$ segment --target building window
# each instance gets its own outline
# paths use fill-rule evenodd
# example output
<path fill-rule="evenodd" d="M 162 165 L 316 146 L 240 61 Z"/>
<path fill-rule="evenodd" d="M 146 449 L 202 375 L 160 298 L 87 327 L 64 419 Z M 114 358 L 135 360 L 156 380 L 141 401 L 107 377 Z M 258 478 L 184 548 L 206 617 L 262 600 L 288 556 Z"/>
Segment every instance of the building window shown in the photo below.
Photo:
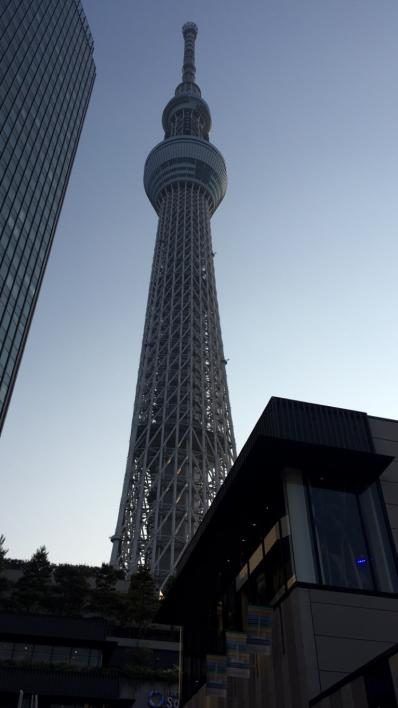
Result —
<path fill-rule="evenodd" d="M 8 642 L 0 642 L 0 661 L 8 660 L 12 659 L 13 649 L 13 644 Z"/>
<path fill-rule="evenodd" d="M 325 585 L 368 591 L 397 592 L 398 586 L 397 572 L 391 545 L 391 540 L 387 530 L 380 491 L 378 483 L 374 483 L 364 488 L 359 488 L 346 480 L 331 479 L 320 475 L 312 475 L 307 478 L 308 503 L 314 553 L 317 569 L 318 580 Z"/>
<path fill-rule="evenodd" d="M 44 663 L 46 664 L 51 663 L 52 657 L 52 647 L 48 645 L 35 645 L 33 653 L 33 660 L 32 658 L 33 663 Z"/>
<path fill-rule="evenodd" d="M 309 484 L 309 493 L 313 522 L 313 532 L 319 567 L 320 580 L 322 584 L 364 590 L 375 590 L 373 562 L 369 549 L 361 515 L 358 494 L 346 488 L 332 489 L 314 484 Z"/>
<path fill-rule="evenodd" d="M 17 662 L 31 662 L 33 647 L 31 644 L 21 644 L 14 644 L 14 651 L 12 659 Z"/>
<path fill-rule="evenodd" d="M 89 660 L 90 650 L 83 648 L 73 648 L 71 653 L 71 657 L 70 662 L 72 665 L 81 666 L 89 666 Z"/>
<path fill-rule="evenodd" d="M 394 593 L 398 592 L 398 576 L 391 536 L 388 529 L 380 485 L 377 481 L 367 486 L 360 483 L 360 477 L 356 475 L 356 481 L 341 477 L 333 471 L 326 473 L 322 471 L 303 473 L 300 469 L 287 468 L 284 472 L 285 495 L 290 527 L 291 556 L 293 561 L 293 580 L 355 590 Z"/>
<path fill-rule="evenodd" d="M 60 646 L 54 646 L 37 644 L 33 645 L 19 642 L 15 643 L 5 642 L 0 642 L 0 663 L 3 661 L 22 662 L 32 664 L 44 664 L 59 665 L 66 664 L 74 666 L 78 669 L 88 666 L 95 667 L 101 667 L 102 663 L 102 654 L 101 650 L 92 648 Z"/>

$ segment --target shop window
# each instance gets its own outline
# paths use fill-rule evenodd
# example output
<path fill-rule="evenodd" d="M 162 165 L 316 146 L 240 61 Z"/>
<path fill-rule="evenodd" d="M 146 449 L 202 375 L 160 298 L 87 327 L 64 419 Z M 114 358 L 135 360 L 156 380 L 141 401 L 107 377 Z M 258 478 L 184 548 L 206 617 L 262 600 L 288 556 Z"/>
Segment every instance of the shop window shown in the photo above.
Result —
<path fill-rule="evenodd" d="M 33 650 L 32 663 L 51 663 L 52 659 L 52 647 L 45 645 L 35 645 Z"/>
<path fill-rule="evenodd" d="M 73 648 L 71 652 L 71 664 L 78 666 L 87 666 L 89 663 L 89 649 L 81 648 Z"/>
<path fill-rule="evenodd" d="M 20 644 L 15 644 L 14 646 L 13 661 L 23 662 L 25 661 L 30 662 L 32 657 L 33 646 L 30 644 Z"/>
<path fill-rule="evenodd" d="M 90 654 L 89 665 L 92 667 L 101 667 L 102 663 L 102 655 L 100 650 L 92 649 L 91 648 Z"/>
<path fill-rule="evenodd" d="M 71 651 L 69 647 L 56 646 L 58 647 L 53 647 L 52 663 L 57 664 L 70 664 L 70 653 Z"/>
<path fill-rule="evenodd" d="M 13 648 L 13 644 L 8 642 L 0 642 L 0 661 L 9 660 L 12 658 Z"/>

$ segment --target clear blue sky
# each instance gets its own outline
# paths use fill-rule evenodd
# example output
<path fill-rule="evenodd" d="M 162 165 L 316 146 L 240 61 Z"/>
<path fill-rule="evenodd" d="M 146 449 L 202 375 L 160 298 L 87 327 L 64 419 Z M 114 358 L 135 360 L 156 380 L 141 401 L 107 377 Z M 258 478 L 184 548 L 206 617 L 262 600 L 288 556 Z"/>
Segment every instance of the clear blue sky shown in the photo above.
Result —
<path fill-rule="evenodd" d="M 147 152 L 162 138 L 161 113 L 179 81 L 182 52 L 181 24 L 189 19 L 198 23 L 197 80 L 213 114 L 212 140 L 225 156 L 229 174 L 229 192 L 213 220 L 216 275 L 236 441 L 240 448 L 272 394 L 361 410 L 398 419 L 398 329 L 397 324 L 398 280 L 398 6 L 395 0 L 201 0 L 85 0 L 84 4 L 95 41 L 97 79 L 49 264 L 0 445 L 1 477 L 0 524 L 12 556 L 26 558 L 41 544 L 47 544 L 52 561 L 99 563 L 109 559 L 124 473 L 157 218 L 145 195 L 141 180 Z"/>

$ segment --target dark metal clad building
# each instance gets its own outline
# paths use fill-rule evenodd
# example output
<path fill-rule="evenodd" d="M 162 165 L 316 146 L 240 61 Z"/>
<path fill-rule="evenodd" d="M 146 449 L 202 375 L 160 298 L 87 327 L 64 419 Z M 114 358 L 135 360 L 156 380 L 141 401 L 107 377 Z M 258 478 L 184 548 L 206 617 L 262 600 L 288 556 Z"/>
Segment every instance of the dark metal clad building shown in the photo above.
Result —
<path fill-rule="evenodd" d="M 236 708 L 309 708 L 398 708 L 398 421 L 372 417 L 366 413 L 280 398 L 271 398 L 180 562 L 174 580 L 160 608 L 158 620 L 183 627 L 181 707 L 202 708 L 215 704 Z"/>
<path fill-rule="evenodd" d="M 147 562 L 160 586 L 164 586 L 224 480 L 236 456 L 218 308 L 211 238 L 210 219 L 226 192 L 227 180 L 225 164 L 222 155 L 209 141 L 211 122 L 210 111 L 195 80 L 195 41 L 198 28 L 191 22 L 182 27 L 185 45 L 182 80 L 163 112 L 164 140 L 151 151 L 145 164 L 144 181 L 146 193 L 159 217 L 159 223 L 150 286 L 127 465 L 117 525 L 113 541 L 112 563 L 128 570 Z"/>
<path fill-rule="evenodd" d="M 3 425 L 44 273 L 95 78 L 92 37 L 79 0 L 3 0 L 0 4 L 0 431 Z"/>

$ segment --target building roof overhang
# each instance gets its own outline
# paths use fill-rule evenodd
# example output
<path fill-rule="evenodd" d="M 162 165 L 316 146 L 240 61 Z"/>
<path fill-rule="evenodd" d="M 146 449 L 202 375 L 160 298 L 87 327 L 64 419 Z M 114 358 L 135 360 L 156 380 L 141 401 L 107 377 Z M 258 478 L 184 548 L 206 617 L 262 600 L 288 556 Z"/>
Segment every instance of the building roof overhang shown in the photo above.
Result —
<path fill-rule="evenodd" d="M 282 471 L 287 468 L 296 468 L 311 472 L 320 471 L 325 478 L 347 480 L 359 489 L 365 488 L 377 479 L 391 461 L 391 457 L 375 453 L 366 413 L 358 412 L 277 398 L 271 398 L 200 526 L 184 553 L 177 568 L 176 578 L 159 611 L 158 620 L 182 624 L 197 602 L 203 607 L 203 597 L 214 598 L 227 575 L 232 580 L 240 570 L 242 556 L 251 553 L 260 541 L 255 535 L 256 521 L 264 515 L 265 510 L 278 494 L 282 494 Z"/>

